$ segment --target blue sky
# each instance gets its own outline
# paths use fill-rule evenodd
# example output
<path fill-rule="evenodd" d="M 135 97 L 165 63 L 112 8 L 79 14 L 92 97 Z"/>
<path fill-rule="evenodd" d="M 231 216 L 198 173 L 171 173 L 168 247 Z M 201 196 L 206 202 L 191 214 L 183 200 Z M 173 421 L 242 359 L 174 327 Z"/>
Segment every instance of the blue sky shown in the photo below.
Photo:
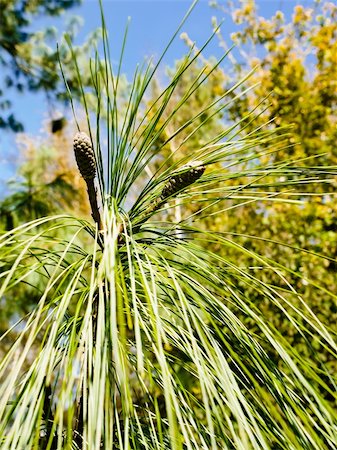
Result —
<path fill-rule="evenodd" d="M 191 0 L 103 0 L 106 21 L 109 33 L 112 57 L 118 59 L 122 39 L 127 20 L 131 17 L 123 70 L 126 74 L 131 75 L 137 63 L 152 55 L 159 56 L 191 4 Z M 210 8 L 207 0 L 200 0 L 185 24 L 182 28 L 198 46 L 202 45 L 212 32 L 211 21 L 212 15 L 216 15 L 220 19 L 224 19 L 222 34 L 230 41 L 229 36 L 235 29 L 229 17 Z M 44 95 L 27 93 L 21 94 L 15 94 L 12 98 L 16 117 L 24 123 L 26 132 L 35 135 L 40 132 L 43 120 L 48 118 L 48 108 Z M 83 0 L 82 5 L 71 10 L 60 18 L 47 19 L 42 17 L 33 23 L 33 29 L 38 30 L 51 25 L 55 26 L 61 31 L 64 26 L 64 22 L 69 19 L 69 15 L 77 15 L 83 17 L 83 25 L 78 36 L 78 43 L 84 40 L 87 34 L 100 26 L 100 14 L 97 0 Z M 4 192 L 6 180 L 14 175 L 15 165 L 18 162 L 14 136 L 2 134 L 0 138 L 0 195 Z M 276 10 L 281 9 L 286 15 L 290 14 L 295 4 L 300 3 L 304 4 L 305 0 L 301 2 L 289 0 L 257 0 L 260 14 L 267 17 L 273 14 Z M 186 52 L 186 47 L 178 37 L 166 57 L 164 63 L 170 65 Z M 208 48 L 208 54 L 221 55 L 221 51 L 216 42 Z M 60 110 L 64 112 L 62 106 Z"/>

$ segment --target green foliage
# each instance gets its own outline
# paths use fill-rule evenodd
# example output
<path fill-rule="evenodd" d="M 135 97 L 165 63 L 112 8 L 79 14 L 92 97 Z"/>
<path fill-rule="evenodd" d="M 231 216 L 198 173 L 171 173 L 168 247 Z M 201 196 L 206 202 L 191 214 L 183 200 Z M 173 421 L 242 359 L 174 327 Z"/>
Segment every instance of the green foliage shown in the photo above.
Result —
<path fill-rule="evenodd" d="M 220 231 L 217 221 L 231 220 L 240 206 L 254 204 L 254 217 L 257 223 L 271 202 L 279 207 L 305 204 L 309 184 L 314 180 L 323 195 L 336 173 L 335 165 L 311 166 L 273 156 L 288 147 L 288 132 L 261 125 L 254 112 L 231 124 L 222 121 L 235 104 L 241 82 L 223 91 L 207 89 L 223 77 L 216 61 L 200 65 L 201 50 L 193 49 L 175 67 L 165 88 L 152 83 L 161 61 L 137 69 L 126 101 L 119 67 L 115 75 L 107 56 L 103 64 L 96 52 L 91 62 L 91 101 L 96 103 L 96 121 L 92 119 L 82 84 L 80 62 L 73 60 L 88 119 L 88 133 L 95 153 L 97 198 L 102 204 L 94 223 L 71 215 L 48 216 L 24 223 L 0 237 L 0 299 L 26 284 L 37 288 L 38 304 L 0 338 L 4 341 L 14 332 L 18 336 L 0 364 L 0 431 L 2 449 L 163 449 L 332 450 L 336 449 L 337 414 L 326 398 L 335 396 L 336 374 L 331 373 L 319 349 L 323 348 L 331 361 L 337 357 L 336 335 L 307 304 L 294 280 L 302 280 L 301 270 L 278 261 L 268 250 L 254 251 L 254 246 L 261 236 L 252 236 L 242 244 L 243 237 Z M 278 325 L 288 321 L 310 349 L 310 355 L 301 352 L 286 339 Z M 305 284 L 335 302 L 337 297 L 308 276 Z M 296 251 L 288 241 L 281 245 L 268 238 L 265 247 L 286 249 L 290 261 Z M 274 324 L 265 313 L 268 306 L 282 318 Z M 254 118 L 257 123 L 246 133 L 240 129 L 244 120 L 249 126 Z M 108 56 L 108 41 L 103 22 L 103 48 Z M 117 105 L 123 103 L 123 114 L 118 114 Z M 320 257 L 320 266 L 332 259 Z"/>

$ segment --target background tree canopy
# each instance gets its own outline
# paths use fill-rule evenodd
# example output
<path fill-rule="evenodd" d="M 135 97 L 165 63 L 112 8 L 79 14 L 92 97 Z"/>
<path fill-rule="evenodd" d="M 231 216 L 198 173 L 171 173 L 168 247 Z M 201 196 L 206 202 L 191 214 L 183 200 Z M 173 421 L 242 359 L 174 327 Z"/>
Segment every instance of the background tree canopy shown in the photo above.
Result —
<path fill-rule="evenodd" d="M 56 45 L 57 29 L 53 27 L 37 30 L 34 23 L 36 19 L 42 18 L 57 17 L 81 3 L 81 0 L 34 0 L 30 1 L 20 0 L 0 0 L 0 65 L 2 76 L 0 82 L 0 128 L 6 128 L 17 132 L 23 130 L 23 124 L 17 120 L 8 95 L 8 89 L 21 93 L 28 90 L 34 92 L 40 91 L 45 93 L 50 102 L 57 100 L 65 101 L 67 97 L 65 87 L 59 73 L 59 61 Z M 68 71 L 68 64 L 72 57 L 68 48 L 60 38 L 60 47 L 59 51 L 63 62 L 68 83 L 71 87 L 74 95 L 79 93 L 74 69 Z M 76 55 L 85 60 L 85 56 L 98 37 L 99 31 L 94 31 L 84 44 L 74 49 Z M 65 32 L 73 39 L 79 24 L 79 18 L 74 17 L 69 20 Z M 87 79 L 88 81 L 89 68 L 87 67 Z"/>
<path fill-rule="evenodd" d="M 264 124 L 268 122 L 270 127 L 278 130 L 289 126 L 288 145 L 267 157 L 270 162 L 283 160 L 298 161 L 299 169 L 305 171 L 306 165 L 337 165 L 336 143 L 337 137 L 337 6 L 330 2 L 314 2 L 309 6 L 296 5 L 289 22 L 280 11 L 270 18 L 263 17 L 263 12 L 254 1 L 243 1 L 238 9 L 232 5 L 232 17 L 240 29 L 231 36 L 241 51 L 241 59 L 247 62 L 242 66 L 235 61 L 234 79 L 238 78 L 254 67 L 258 68 L 245 85 L 251 87 L 249 91 L 235 100 L 229 112 L 229 120 L 240 120 L 253 111 L 256 119 L 250 123 L 246 120 L 242 120 L 242 131 L 249 134 L 257 123 Z M 231 233 L 246 247 L 265 254 L 293 270 L 295 275 L 291 282 L 317 315 L 335 331 L 337 322 L 337 302 L 305 281 L 310 278 L 330 292 L 337 292 L 336 266 L 337 246 L 336 232 L 337 228 L 336 181 L 335 177 L 324 185 L 315 185 L 315 179 L 306 187 L 308 196 L 301 196 L 302 206 L 294 204 L 268 204 L 261 208 L 255 203 L 247 204 L 222 218 L 215 228 L 225 228 Z M 264 303 L 261 307 L 275 324 L 302 353 L 312 352 L 307 344 L 288 322 L 279 320 L 280 316 Z M 322 254 L 332 258 L 323 263 L 315 254 Z M 303 254 L 289 248 L 306 248 L 309 253 Z M 303 191 L 302 186 L 285 188 L 295 194 L 297 189 Z M 271 274 L 259 273 L 265 279 L 272 280 Z M 329 362 L 331 371 L 335 372 L 335 360 Z M 287 246 L 275 245 L 275 241 L 283 241 Z M 221 45 L 225 45 L 224 38 L 219 35 Z M 224 6 L 219 1 L 218 8 Z M 249 264 L 248 259 L 241 264 Z M 259 237 L 252 240 L 250 236 Z"/>

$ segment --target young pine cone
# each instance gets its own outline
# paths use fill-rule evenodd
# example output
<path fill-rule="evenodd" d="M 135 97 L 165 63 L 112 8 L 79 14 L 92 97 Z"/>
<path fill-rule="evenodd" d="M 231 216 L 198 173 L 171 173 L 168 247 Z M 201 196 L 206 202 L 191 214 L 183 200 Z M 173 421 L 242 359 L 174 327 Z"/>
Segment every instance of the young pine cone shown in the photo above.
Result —
<path fill-rule="evenodd" d="M 83 132 L 79 132 L 74 136 L 73 144 L 75 156 L 79 170 L 83 178 L 87 180 L 95 178 L 96 172 L 96 167 L 95 158 L 90 138 Z"/>
<path fill-rule="evenodd" d="M 201 177 L 205 170 L 205 166 L 201 165 L 201 161 L 197 161 L 187 164 L 182 167 L 170 178 L 166 184 L 163 189 L 160 197 L 161 201 L 173 195 L 177 192 L 193 183 Z"/>

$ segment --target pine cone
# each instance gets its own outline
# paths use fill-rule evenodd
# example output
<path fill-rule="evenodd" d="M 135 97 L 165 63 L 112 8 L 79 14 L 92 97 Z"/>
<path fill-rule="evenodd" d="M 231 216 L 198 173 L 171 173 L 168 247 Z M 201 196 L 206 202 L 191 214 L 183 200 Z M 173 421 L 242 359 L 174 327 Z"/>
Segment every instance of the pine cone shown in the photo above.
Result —
<path fill-rule="evenodd" d="M 201 165 L 201 161 L 195 161 L 195 162 L 185 165 L 179 169 L 179 171 L 171 177 L 164 187 L 160 197 L 162 201 L 169 197 L 173 195 L 177 192 L 193 183 L 201 177 L 205 170 L 205 166 Z"/>
<path fill-rule="evenodd" d="M 87 180 L 95 178 L 96 172 L 96 165 L 95 158 L 90 138 L 84 132 L 80 132 L 75 135 L 73 143 L 74 150 L 75 156 L 79 170 L 83 178 Z"/>

